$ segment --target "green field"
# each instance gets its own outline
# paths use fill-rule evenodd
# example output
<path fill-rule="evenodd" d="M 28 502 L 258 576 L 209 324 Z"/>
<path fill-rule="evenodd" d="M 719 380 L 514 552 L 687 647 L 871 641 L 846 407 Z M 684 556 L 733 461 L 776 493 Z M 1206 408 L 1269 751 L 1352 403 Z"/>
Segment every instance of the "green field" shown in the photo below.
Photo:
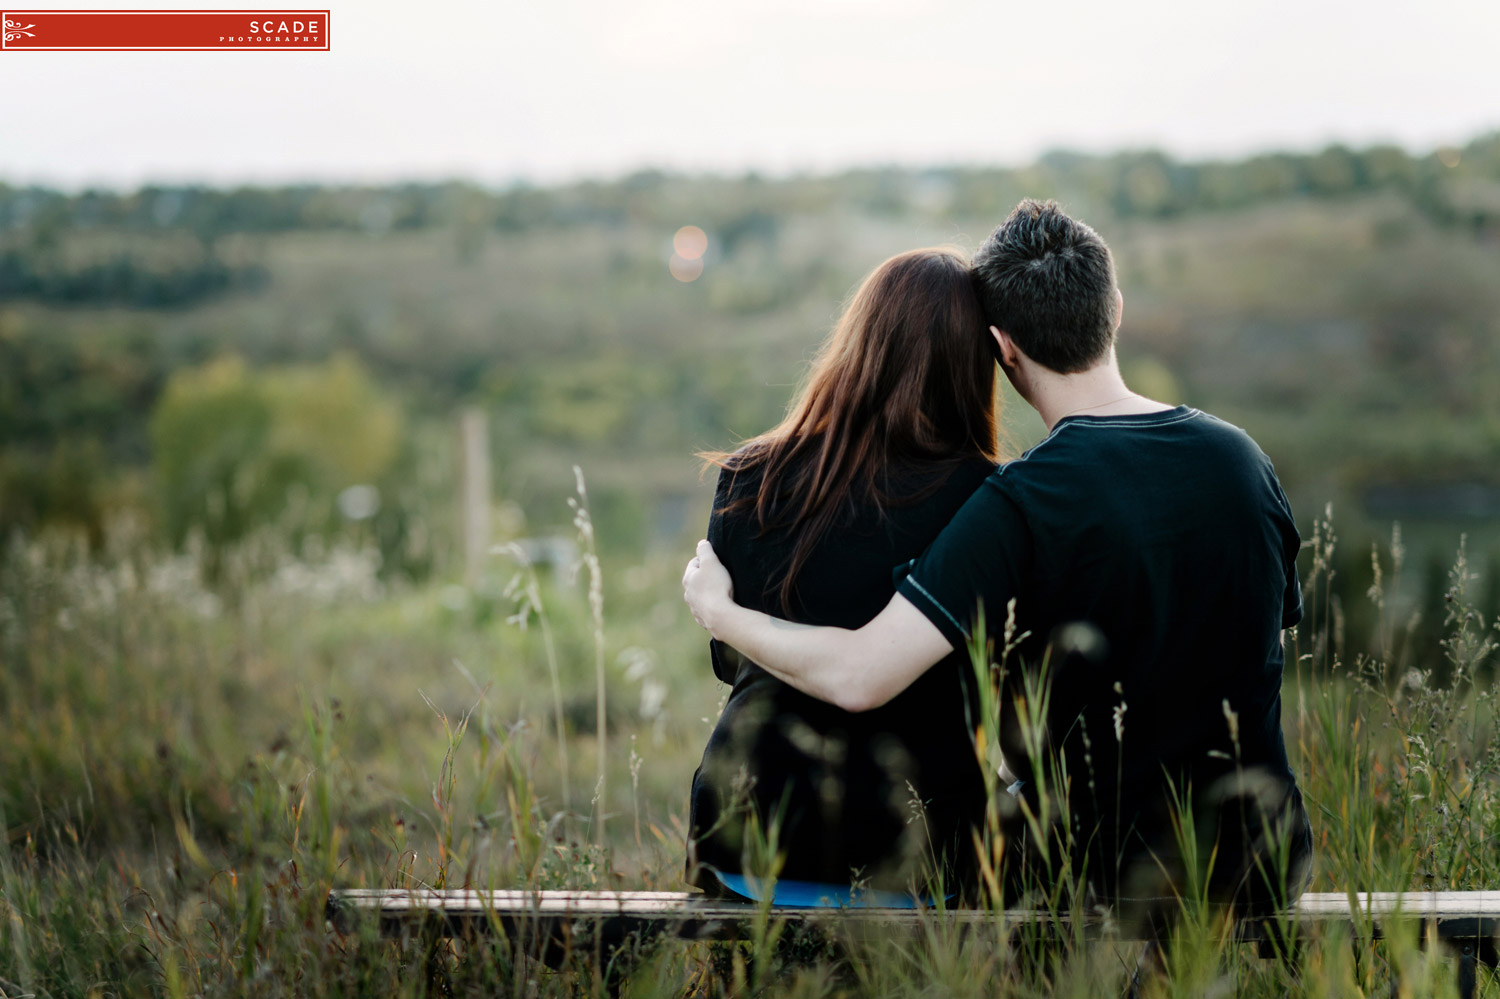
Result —
<path fill-rule="evenodd" d="M 329 888 L 459 885 L 680 888 L 689 780 L 724 697 L 677 583 L 712 496 L 692 452 L 728 446 L 775 423 L 851 286 L 889 253 L 934 242 L 973 248 L 1023 193 L 1056 197 L 1098 228 L 1115 249 L 1127 308 L 1119 353 L 1128 378 L 1149 395 L 1203 407 L 1250 430 L 1277 465 L 1309 542 L 1302 565 L 1309 616 L 1293 641 L 1284 699 L 1288 743 L 1314 817 L 1318 891 L 1500 887 L 1500 774 L 1494 645 L 1500 596 L 1500 136 L 1429 154 L 1347 149 L 1192 165 L 1145 153 L 1096 158 L 1055 154 L 1024 170 L 879 171 L 780 179 L 638 175 L 615 182 L 493 192 L 467 185 L 63 194 L 0 186 L 0 821 L 0 990 L 41 995 L 594 995 L 598 968 L 545 972 L 501 946 L 451 952 L 332 934 L 321 914 Z M 781 968 L 768 938 L 734 956 L 676 943 L 647 956 L 626 994 L 919 995 L 1107 995 L 1121 992 L 1133 950 L 1108 942 L 1066 947 L 1055 965 L 1018 962 L 1019 937 L 960 940 L 936 919 L 926 935 Z M 1452 991 L 1452 960 L 1404 940 L 1314 940 L 1298 977 L 1217 941 L 1222 928 L 1189 918 L 1161 995 L 1428 995 Z M 457 422 L 473 406 L 489 427 L 492 555 L 468 568 L 459 553 Z M 702 278 L 681 284 L 667 272 L 673 231 L 691 222 L 711 237 Z M 550 536 L 578 544 L 583 566 L 526 568 L 507 545 Z M 1004 420 L 1015 452 L 1040 436 L 1036 417 L 1009 397 Z M 379 509 L 352 516 L 338 498 L 352 486 L 375 486 Z"/>
<path fill-rule="evenodd" d="M 723 695 L 708 670 L 703 639 L 677 599 L 675 559 L 605 563 L 600 577 L 607 721 L 607 773 L 595 770 L 594 622 L 587 575 L 577 585 L 560 586 L 522 573 L 521 585 L 496 597 L 455 586 L 385 585 L 347 549 L 313 562 L 288 554 L 286 539 L 262 534 L 257 555 L 280 566 L 241 590 L 231 606 L 201 588 L 187 556 L 167 556 L 120 534 L 106 551 L 35 539 L 9 548 L 0 574 L 0 799 L 9 840 L 0 869 L 0 977 L 39 995 L 595 995 L 595 969 L 586 960 L 556 974 L 496 947 L 430 951 L 362 936 L 340 937 L 324 926 L 322 908 L 330 887 L 481 886 L 677 889 L 681 883 L 687 784 Z M 1344 661 L 1333 651 L 1335 621 L 1317 613 L 1327 595 L 1328 527 L 1320 524 L 1306 600 L 1329 630 L 1303 629 L 1283 697 L 1289 747 L 1312 812 L 1317 845 L 1317 890 L 1493 887 L 1500 876 L 1500 744 L 1495 739 L 1494 629 L 1471 609 L 1473 573 L 1465 564 L 1449 578 L 1448 644 L 1437 662 L 1412 660 L 1401 623 L 1388 611 L 1405 582 L 1389 551 L 1382 553 L 1371 643 L 1387 649 L 1387 657 Z M 733 959 L 705 945 L 667 944 L 645 956 L 626 994 L 710 994 L 739 987 L 774 995 L 1119 994 L 1133 944 L 1077 943 L 1058 954 L 1056 965 L 1018 963 L 1024 938 L 1001 933 L 960 940 L 935 916 L 924 938 L 895 945 L 858 944 L 836 960 L 790 965 L 764 939 Z M 1222 926 L 1188 920 L 1161 995 L 1383 995 L 1392 980 L 1425 995 L 1452 989 L 1453 960 L 1417 950 L 1414 940 L 1314 939 L 1295 980 L 1242 947 L 1221 950 Z M 568 746 L 565 772 L 557 744 L 559 707 Z"/>

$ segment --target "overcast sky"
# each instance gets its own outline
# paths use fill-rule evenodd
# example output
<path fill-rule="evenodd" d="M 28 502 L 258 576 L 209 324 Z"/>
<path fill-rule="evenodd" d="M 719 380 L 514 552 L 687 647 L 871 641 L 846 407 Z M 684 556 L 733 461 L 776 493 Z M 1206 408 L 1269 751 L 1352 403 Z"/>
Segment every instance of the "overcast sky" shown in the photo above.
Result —
<path fill-rule="evenodd" d="M 1422 151 L 1500 127 L 1500 4 L 1492 0 L 1215 3 L 1204 0 L 1051 0 L 1023 5 L 989 0 L 433 0 L 418 4 L 358 0 L 331 6 L 331 52 L 0 52 L 0 179 L 71 188 L 165 182 L 382 181 L 460 177 L 492 184 L 613 176 L 639 167 L 780 173 L 861 164 L 1021 163 L 1052 147 L 1098 150 L 1154 145 L 1184 157 L 1233 156 L 1268 148 L 1311 149 L 1335 140 L 1359 145 L 1391 140 Z M 154 0 L 155 9 L 203 7 Z"/>

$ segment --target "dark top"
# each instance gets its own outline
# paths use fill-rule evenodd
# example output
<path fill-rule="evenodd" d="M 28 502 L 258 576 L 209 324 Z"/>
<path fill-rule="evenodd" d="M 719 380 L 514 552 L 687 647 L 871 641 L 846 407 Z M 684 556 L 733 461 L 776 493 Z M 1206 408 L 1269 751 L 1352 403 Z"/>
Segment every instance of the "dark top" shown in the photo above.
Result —
<path fill-rule="evenodd" d="M 1052 678 L 1047 740 L 1063 753 L 1074 831 L 1104 830 L 1099 839 L 1117 850 L 1132 828 L 1165 821 L 1158 806 L 1168 779 L 1201 792 L 1239 767 L 1256 769 L 1295 789 L 1280 729 L 1281 630 L 1299 622 L 1303 604 L 1294 564 L 1300 541 L 1289 506 L 1268 458 L 1242 429 L 1182 405 L 1168 412 L 1110 417 L 1069 416 L 1059 421 L 1047 438 L 990 476 L 899 584 L 899 590 L 958 647 L 964 647 L 978 606 L 983 605 L 990 637 L 998 632 L 1014 597 L 1017 633 L 1030 632 L 1007 663 L 1010 683 L 1024 670 L 1036 671 L 1051 643 L 1047 666 Z M 1001 721 L 1007 760 L 1033 793 L 1038 779 L 1014 717 Z M 1236 715 L 1237 747 L 1228 713 Z"/>
<path fill-rule="evenodd" d="M 873 888 L 905 889 L 927 855 L 946 854 L 945 877 L 965 878 L 972 849 L 969 825 L 981 823 L 986 797 L 965 708 L 973 674 L 966 654 L 951 654 L 881 709 L 854 715 L 794 690 L 720 642 L 710 642 L 715 675 L 733 687 L 692 782 L 690 823 L 698 862 L 728 872 L 741 872 L 751 813 L 763 831 L 780 812 L 779 847 L 787 854 L 780 878 L 849 884 L 854 871 Z M 796 579 L 792 609 L 782 608 L 778 594 L 796 537 L 783 528 L 760 535 L 752 506 L 725 516 L 720 508 L 759 489 L 760 471 L 721 472 L 707 537 L 733 577 L 736 600 L 745 606 L 807 624 L 859 627 L 877 615 L 895 594 L 892 569 L 921 553 L 995 466 L 972 459 L 944 469 L 910 468 L 888 476 L 883 492 L 908 500 L 886 506 L 883 516 L 870 499 L 851 503 L 840 523 L 818 542 Z M 926 822 L 914 819 L 913 797 L 921 800 Z M 711 888 L 713 878 L 698 874 L 695 881 Z"/>

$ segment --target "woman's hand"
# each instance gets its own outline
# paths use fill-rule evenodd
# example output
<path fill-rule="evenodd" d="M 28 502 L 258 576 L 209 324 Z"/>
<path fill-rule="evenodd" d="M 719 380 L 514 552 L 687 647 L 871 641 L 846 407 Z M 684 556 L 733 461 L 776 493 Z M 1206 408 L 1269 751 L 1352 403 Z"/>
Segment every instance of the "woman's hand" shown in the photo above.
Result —
<path fill-rule="evenodd" d="M 697 554 L 687 565 L 683 578 L 684 599 L 697 623 L 713 635 L 716 613 L 732 603 L 732 581 L 728 571 L 718 559 L 708 541 L 704 539 L 697 544 Z"/>

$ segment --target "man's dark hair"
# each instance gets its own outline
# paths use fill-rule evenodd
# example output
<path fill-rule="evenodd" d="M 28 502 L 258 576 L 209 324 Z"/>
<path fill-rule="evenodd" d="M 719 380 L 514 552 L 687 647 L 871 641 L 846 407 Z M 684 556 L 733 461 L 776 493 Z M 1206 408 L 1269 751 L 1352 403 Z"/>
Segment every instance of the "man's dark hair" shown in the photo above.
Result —
<path fill-rule="evenodd" d="M 1105 243 L 1091 227 L 1066 215 L 1055 202 L 1024 199 L 994 231 L 974 256 L 972 270 L 988 321 L 1008 334 L 1029 358 L 1059 374 L 1086 370 L 1103 358 L 1112 343 L 1116 321 L 1115 276 L 1111 254 Z"/>

